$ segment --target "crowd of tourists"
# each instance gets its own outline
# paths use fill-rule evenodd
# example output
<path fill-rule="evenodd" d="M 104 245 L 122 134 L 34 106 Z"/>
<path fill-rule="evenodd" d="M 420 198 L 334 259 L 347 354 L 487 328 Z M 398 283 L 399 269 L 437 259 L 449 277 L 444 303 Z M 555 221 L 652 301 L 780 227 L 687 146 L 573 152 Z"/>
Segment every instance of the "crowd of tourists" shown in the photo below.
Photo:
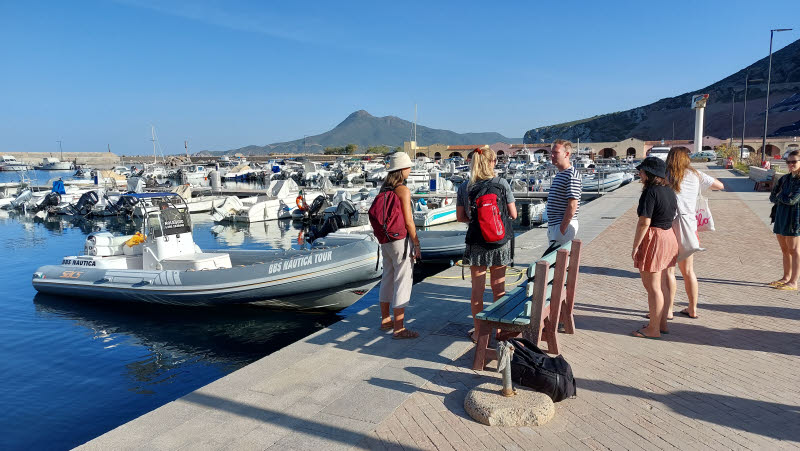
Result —
<path fill-rule="evenodd" d="M 703 200 L 702 191 L 725 189 L 722 182 L 692 167 L 688 147 L 672 147 L 665 161 L 656 157 L 647 157 L 637 167 L 643 188 L 639 198 L 631 257 L 647 294 L 649 323 L 631 333 L 634 337 L 656 339 L 669 332 L 668 321 L 674 318 L 673 307 L 677 288 L 675 266 L 681 271 L 689 306 L 677 313 L 692 319 L 698 318 L 698 283 L 694 268 L 694 252 L 705 250 L 700 246 L 698 228 L 698 199 Z M 457 195 L 457 221 L 468 224 L 463 264 L 470 267 L 471 283 L 471 311 L 473 316 L 482 311 L 487 269 L 494 302 L 505 294 L 506 267 L 513 262 L 514 245 L 511 221 L 517 217 L 514 195 L 508 183 L 494 173 L 497 157 L 494 151 L 487 147 L 474 150 L 470 162 L 470 180 L 459 187 Z M 380 242 L 384 262 L 380 293 L 381 329 L 392 330 L 395 339 L 417 338 L 419 334 L 404 327 L 404 312 L 411 296 L 413 263 L 420 258 L 419 243 L 412 217 L 410 191 L 403 184 L 413 164 L 407 154 L 399 152 L 390 156 L 387 177 L 370 213 L 373 228 Z M 783 257 L 783 277 L 768 284 L 779 290 L 797 290 L 800 271 L 800 151 L 792 151 L 786 159 L 790 172 L 777 181 L 770 195 L 774 228 Z M 581 194 L 581 175 L 571 164 L 572 142 L 557 139 L 550 148 L 550 160 L 558 170 L 551 183 L 546 210 L 548 221 L 548 253 L 574 238 L 579 228 L 578 213 Z"/>

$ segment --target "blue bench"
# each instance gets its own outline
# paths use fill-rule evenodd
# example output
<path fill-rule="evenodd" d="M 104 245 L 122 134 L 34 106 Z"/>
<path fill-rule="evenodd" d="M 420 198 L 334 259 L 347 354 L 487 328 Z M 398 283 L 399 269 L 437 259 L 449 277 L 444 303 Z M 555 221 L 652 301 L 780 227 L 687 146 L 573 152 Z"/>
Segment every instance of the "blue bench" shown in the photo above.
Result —
<path fill-rule="evenodd" d="M 475 334 L 477 341 L 473 366 L 474 370 L 483 370 L 487 362 L 497 358 L 495 350 L 488 348 L 491 330 L 499 329 L 505 334 L 521 334 L 525 338 L 538 345 L 540 337 L 547 342 L 547 353 L 559 354 L 558 335 L 558 324 L 563 323 L 565 333 L 573 334 L 575 328 L 573 312 L 582 245 L 580 240 L 573 240 L 552 251 L 527 268 L 527 282 L 516 287 L 476 315 L 477 323 Z"/>

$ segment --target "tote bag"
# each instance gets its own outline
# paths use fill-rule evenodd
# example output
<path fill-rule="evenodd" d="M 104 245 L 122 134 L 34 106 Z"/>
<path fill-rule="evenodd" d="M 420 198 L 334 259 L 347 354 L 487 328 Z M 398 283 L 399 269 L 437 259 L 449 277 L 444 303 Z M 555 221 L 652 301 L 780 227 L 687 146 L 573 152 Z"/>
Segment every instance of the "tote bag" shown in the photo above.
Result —
<path fill-rule="evenodd" d="M 699 194 L 696 211 L 697 229 L 699 232 L 706 231 L 715 231 L 714 223 L 708 203 L 708 199 L 701 194 Z"/>
<path fill-rule="evenodd" d="M 700 246 L 699 240 L 693 226 L 692 221 L 697 220 L 690 214 L 678 214 L 674 221 L 672 226 L 678 242 L 678 262 L 682 261 L 691 256 L 696 252 L 706 250 Z"/>

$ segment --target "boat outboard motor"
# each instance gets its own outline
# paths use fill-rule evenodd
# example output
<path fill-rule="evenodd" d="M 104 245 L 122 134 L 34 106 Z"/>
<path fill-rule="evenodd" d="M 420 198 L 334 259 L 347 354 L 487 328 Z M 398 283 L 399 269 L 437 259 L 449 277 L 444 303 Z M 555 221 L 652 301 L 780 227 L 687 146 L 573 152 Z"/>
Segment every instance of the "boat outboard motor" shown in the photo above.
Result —
<path fill-rule="evenodd" d="M 93 208 L 99 201 L 99 197 L 96 191 L 88 191 L 81 196 L 76 204 L 71 206 L 73 211 L 75 215 L 85 216 L 91 213 Z"/>
<path fill-rule="evenodd" d="M 322 211 L 326 208 L 330 206 L 330 203 L 325 195 L 318 195 L 311 204 L 308 211 L 308 216 L 313 219 L 318 213 Z"/>
<path fill-rule="evenodd" d="M 308 243 L 312 243 L 316 240 L 324 237 L 331 233 L 337 232 L 339 228 L 338 222 L 336 217 L 329 217 L 322 225 L 322 226 L 318 228 L 315 226 L 311 227 L 310 231 L 306 235 L 304 240 Z"/>
<path fill-rule="evenodd" d="M 59 193 L 53 191 L 47 194 L 39 205 L 40 210 L 48 210 L 52 207 L 55 207 L 59 205 L 61 201 L 61 197 Z"/>
<path fill-rule="evenodd" d="M 27 188 L 17 195 L 15 199 L 11 201 L 10 205 L 12 208 L 16 208 L 21 207 L 28 201 L 33 197 L 33 193 L 31 189 Z"/>
<path fill-rule="evenodd" d="M 335 219 L 339 227 L 350 227 L 358 224 L 359 214 L 353 203 L 348 200 L 342 200 L 337 206 L 334 214 L 331 218 Z"/>

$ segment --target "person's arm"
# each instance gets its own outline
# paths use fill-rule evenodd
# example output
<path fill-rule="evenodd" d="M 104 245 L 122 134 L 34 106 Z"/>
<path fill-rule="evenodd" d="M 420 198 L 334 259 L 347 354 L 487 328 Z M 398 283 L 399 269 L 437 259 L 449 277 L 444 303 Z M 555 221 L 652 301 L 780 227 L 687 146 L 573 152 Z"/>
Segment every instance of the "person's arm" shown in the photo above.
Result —
<path fill-rule="evenodd" d="M 718 179 L 715 178 L 714 181 L 709 188 L 709 189 L 714 191 L 718 190 L 722 190 L 725 188 L 723 182 L 722 182 Z"/>
<path fill-rule="evenodd" d="M 640 216 L 637 223 L 634 239 L 631 257 L 634 259 L 637 252 L 651 223 L 651 218 L 643 216 Z"/>
<path fill-rule="evenodd" d="M 560 231 L 562 235 L 566 233 L 568 227 L 578 208 L 578 199 L 568 199 L 566 209 L 560 225 Z"/>
<path fill-rule="evenodd" d="M 465 207 L 461 206 L 457 206 L 456 211 L 457 221 L 460 222 L 467 223 L 469 222 L 469 218 L 467 216 Z"/>
<path fill-rule="evenodd" d="M 508 213 L 510 218 L 513 220 L 517 218 L 517 213 L 516 204 L 514 203 L 508 203 L 507 206 Z"/>
<path fill-rule="evenodd" d="M 413 219 L 413 213 L 411 203 L 411 197 L 409 188 L 401 184 L 401 186 L 396 187 L 395 192 L 400 199 L 406 229 L 408 233 L 408 236 L 414 245 L 415 251 L 415 256 L 418 260 L 420 257 L 420 245 Z"/>

